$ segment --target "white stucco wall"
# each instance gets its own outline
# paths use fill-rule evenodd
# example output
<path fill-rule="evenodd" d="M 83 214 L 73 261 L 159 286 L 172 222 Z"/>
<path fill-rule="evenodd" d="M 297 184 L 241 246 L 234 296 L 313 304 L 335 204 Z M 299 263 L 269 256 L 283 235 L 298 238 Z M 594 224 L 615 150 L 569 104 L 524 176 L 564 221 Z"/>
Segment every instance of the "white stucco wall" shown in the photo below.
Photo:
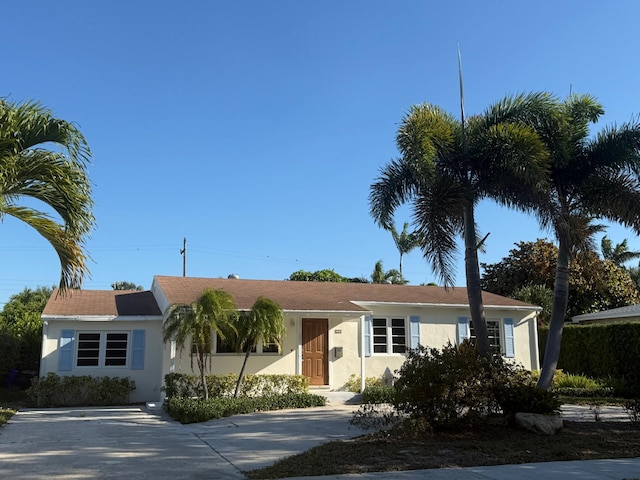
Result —
<path fill-rule="evenodd" d="M 131 401 L 159 401 L 162 397 L 161 389 L 165 374 L 170 372 L 191 373 L 190 346 L 186 345 L 183 351 L 173 349 L 171 344 L 163 344 L 161 331 L 162 325 L 161 320 L 122 320 L 100 321 L 60 320 L 48 319 L 43 331 L 43 356 L 41 366 L 41 376 L 51 371 L 60 375 L 81 375 L 131 377 L 138 386 L 131 396 Z M 334 390 L 343 390 L 352 375 L 360 377 L 362 369 L 362 324 L 365 313 L 324 314 L 320 312 L 313 312 L 308 314 L 288 313 L 285 319 L 287 330 L 281 354 L 251 354 L 246 371 L 253 374 L 302 374 L 301 352 L 302 318 L 328 318 L 328 351 L 329 389 Z M 141 329 L 145 330 L 145 355 L 144 370 L 132 370 L 128 367 L 75 367 L 70 371 L 58 372 L 58 352 L 60 333 L 65 329 L 80 331 L 129 331 Z M 456 344 L 458 337 L 457 327 L 458 317 L 470 315 L 468 309 L 462 308 L 382 306 L 371 307 L 375 316 L 410 318 L 411 314 L 420 316 L 420 343 L 425 346 L 440 348 L 448 342 Z M 486 308 L 486 319 L 512 318 L 514 322 L 514 339 L 515 361 L 528 369 L 539 369 L 535 313 L 530 311 Z M 406 357 L 402 354 L 374 354 L 364 359 L 364 377 L 378 377 L 382 375 L 393 375 L 402 365 Z M 210 373 L 239 373 L 244 355 L 232 354 L 212 355 Z M 194 373 L 198 372 L 194 361 Z M 407 337 L 410 332 L 407 323 Z"/>
<path fill-rule="evenodd" d="M 63 376 L 73 375 L 78 376 L 84 375 L 97 376 L 128 377 L 135 381 L 137 387 L 130 395 L 130 402 L 160 401 L 161 397 L 161 388 L 163 384 L 162 365 L 163 346 L 160 320 L 132 321 L 77 321 L 46 319 L 43 327 L 43 342 L 40 375 L 44 376 L 50 372 Z M 88 332 L 92 331 L 109 332 L 129 332 L 129 344 L 128 365 L 124 367 L 76 367 L 77 345 L 74 349 L 74 358 L 72 370 L 66 371 L 59 371 L 59 345 L 61 332 L 66 329 L 76 331 L 76 343 L 77 341 L 77 332 Z M 131 370 L 131 334 L 132 330 L 145 330 L 145 345 L 144 370 Z"/>

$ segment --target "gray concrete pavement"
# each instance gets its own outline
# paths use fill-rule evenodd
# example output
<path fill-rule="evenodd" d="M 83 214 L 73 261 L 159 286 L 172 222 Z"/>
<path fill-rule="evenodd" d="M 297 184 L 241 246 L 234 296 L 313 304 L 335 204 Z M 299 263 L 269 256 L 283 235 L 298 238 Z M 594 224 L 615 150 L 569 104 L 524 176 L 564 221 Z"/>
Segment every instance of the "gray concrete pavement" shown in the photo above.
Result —
<path fill-rule="evenodd" d="M 169 419 L 160 411 L 149 411 L 144 407 L 47 409 L 19 411 L 0 431 L 0 478 L 21 480 L 54 479 L 177 479 L 235 479 L 244 478 L 241 472 L 271 464 L 280 459 L 306 450 L 315 445 L 336 439 L 349 438 L 363 433 L 347 423 L 355 407 L 334 400 L 329 407 L 242 415 L 191 425 L 182 425 Z M 395 472 L 303 478 L 342 479 L 470 479 L 499 480 L 517 478 L 521 480 L 578 478 L 583 479 L 607 479 L 640 478 L 640 458 L 581 462 L 568 462 Z M 586 407 L 575 407 L 565 411 L 565 418 L 595 419 L 595 413 Z M 621 409 L 600 411 L 603 419 L 609 414 L 621 420 Z"/>

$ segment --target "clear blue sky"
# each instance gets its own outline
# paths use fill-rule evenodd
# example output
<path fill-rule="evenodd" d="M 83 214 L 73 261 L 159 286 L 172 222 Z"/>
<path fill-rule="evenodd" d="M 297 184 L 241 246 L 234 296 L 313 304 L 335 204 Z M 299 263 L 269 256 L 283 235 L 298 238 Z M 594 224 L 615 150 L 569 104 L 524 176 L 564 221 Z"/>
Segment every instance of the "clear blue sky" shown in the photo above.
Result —
<path fill-rule="evenodd" d="M 253 279 L 285 279 L 294 271 L 330 268 L 343 275 L 369 277 L 376 261 L 382 259 L 386 269 L 397 268 L 398 254 L 390 234 L 376 227 L 368 212 L 368 190 L 382 166 L 397 154 L 394 139 L 399 121 L 411 105 L 428 101 L 458 115 L 457 47 L 462 51 L 467 113 L 478 113 L 507 94 L 543 90 L 565 97 L 570 91 L 595 94 L 608 112 L 599 126 L 627 121 L 640 110 L 637 20 L 640 16 L 640 1 L 559 1 L 315 1 L 60 1 L 32 0 L 28 2 L 5 2 L 2 8 L 0 95 L 14 101 L 38 99 L 62 118 L 78 123 L 95 156 L 89 171 L 93 184 L 97 227 L 88 242 L 91 275 L 83 287 L 108 290 L 114 281 L 127 280 L 149 288 L 154 274 L 182 275 L 182 238 L 187 237 L 187 275 L 225 277 L 232 272 Z M 54 251 L 33 230 L 7 217 L 0 226 L 0 303 L 26 286 L 57 285 L 60 267 Z M 482 262 L 492 263 L 504 257 L 517 241 L 548 237 L 531 218 L 486 203 L 480 206 L 477 218 L 481 232 L 491 232 Z M 405 258 L 404 273 L 413 285 L 436 280 L 417 249 Z M 632 248 L 640 250 L 640 241 L 629 231 L 611 227 L 608 234 L 616 242 L 628 237 Z M 411 219 L 407 209 L 397 215 L 398 228 Z M 456 284 L 465 285 L 461 255 Z"/>

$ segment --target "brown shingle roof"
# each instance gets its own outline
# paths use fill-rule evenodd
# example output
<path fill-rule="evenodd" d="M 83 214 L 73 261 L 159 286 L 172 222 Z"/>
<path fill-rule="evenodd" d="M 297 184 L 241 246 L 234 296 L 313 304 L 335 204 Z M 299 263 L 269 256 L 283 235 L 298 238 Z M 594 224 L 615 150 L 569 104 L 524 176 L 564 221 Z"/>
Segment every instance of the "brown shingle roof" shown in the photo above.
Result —
<path fill-rule="evenodd" d="M 222 289 L 232 294 L 239 309 L 250 309 L 257 297 L 262 296 L 275 301 L 284 311 L 366 311 L 367 309 L 352 302 L 428 304 L 468 305 L 466 289 L 458 287 L 449 289 L 435 286 L 417 286 L 373 284 L 318 282 L 200 278 L 186 277 L 155 276 L 154 281 L 161 288 L 170 304 L 182 303 L 189 304 L 195 301 L 205 288 Z M 526 303 L 483 291 L 483 299 L 486 306 L 523 307 L 534 307 Z"/>
<path fill-rule="evenodd" d="M 60 295 L 56 288 L 44 309 L 43 315 L 58 316 L 155 316 L 162 314 L 151 291 L 100 290 L 72 290 Z"/>

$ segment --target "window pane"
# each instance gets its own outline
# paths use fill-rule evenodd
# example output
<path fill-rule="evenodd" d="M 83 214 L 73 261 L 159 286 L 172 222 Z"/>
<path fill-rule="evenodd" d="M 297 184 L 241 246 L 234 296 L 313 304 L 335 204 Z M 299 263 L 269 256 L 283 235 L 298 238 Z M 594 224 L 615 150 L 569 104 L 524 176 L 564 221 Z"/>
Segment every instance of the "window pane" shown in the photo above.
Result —
<path fill-rule="evenodd" d="M 107 333 L 105 355 L 105 366 L 126 366 L 127 354 L 128 333 Z"/>
<path fill-rule="evenodd" d="M 235 353 L 234 349 L 230 343 L 221 339 L 219 335 L 216 335 L 216 353 Z"/>
<path fill-rule="evenodd" d="M 263 344 L 262 352 L 265 353 L 278 353 L 279 351 L 278 345 L 275 343 L 267 343 Z"/>
<path fill-rule="evenodd" d="M 488 336 L 490 347 L 490 352 L 494 355 L 502 355 L 501 337 L 500 320 L 486 320 L 487 328 L 488 332 Z M 476 335 L 472 321 L 469 321 L 470 333 L 470 338 L 474 340 L 476 339 Z"/>
<path fill-rule="evenodd" d="M 401 319 L 396 318 L 391 320 L 392 328 L 392 353 L 406 353 L 406 340 L 405 319 L 401 318 Z"/>
<path fill-rule="evenodd" d="M 99 366 L 100 342 L 101 333 L 79 333 L 78 335 L 77 366 Z"/>
<path fill-rule="evenodd" d="M 387 324 L 387 318 L 375 318 L 372 320 L 373 328 L 373 353 L 388 353 Z"/>

